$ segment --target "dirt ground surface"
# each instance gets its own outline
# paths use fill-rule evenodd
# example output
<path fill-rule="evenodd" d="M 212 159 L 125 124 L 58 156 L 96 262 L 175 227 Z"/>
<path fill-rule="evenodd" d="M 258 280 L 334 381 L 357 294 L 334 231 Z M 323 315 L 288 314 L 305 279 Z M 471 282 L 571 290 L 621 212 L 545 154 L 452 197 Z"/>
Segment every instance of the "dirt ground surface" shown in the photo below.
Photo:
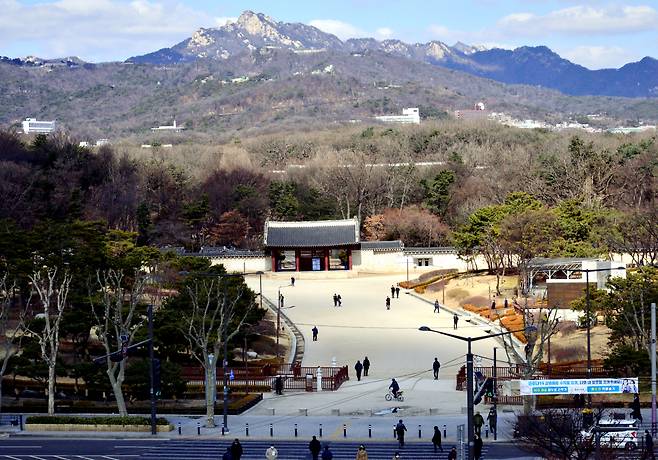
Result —
<path fill-rule="evenodd" d="M 496 275 L 478 275 L 441 282 L 430 285 L 422 296 L 431 301 L 438 300 L 450 307 L 459 307 L 469 303 L 477 306 L 487 306 L 491 304 L 491 300 L 495 297 Z M 551 353 L 553 362 L 557 360 L 565 361 L 582 360 L 587 358 L 586 348 L 587 330 L 568 327 L 563 331 L 559 332 L 551 339 Z M 608 340 L 610 331 L 605 325 L 597 325 L 591 329 L 591 351 L 593 359 L 604 358 L 608 350 Z M 507 276 L 501 278 L 501 295 L 496 297 L 496 305 L 502 305 L 506 296 L 509 300 L 510 306 L 518 284 L 518 276 Z M 529 299 L 530 304 L 534 303 L 534 299 Z M 445 292 L 445 301 L 442 299 Z M 548 360 L 547 354 L 544 360 Z"/>

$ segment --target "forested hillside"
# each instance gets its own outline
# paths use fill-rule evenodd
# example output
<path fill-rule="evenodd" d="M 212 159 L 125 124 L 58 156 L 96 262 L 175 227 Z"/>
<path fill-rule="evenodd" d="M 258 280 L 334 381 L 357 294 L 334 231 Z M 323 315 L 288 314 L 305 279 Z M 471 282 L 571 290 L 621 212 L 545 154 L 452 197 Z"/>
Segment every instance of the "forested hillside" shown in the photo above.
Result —
<path fill-rule="evenodd" d="M 536 130 L 519 130 L 488 124 L 467 126 L 451 123 L 438 123 L 421 127 L 338 129 L 295 134 L 237 138 L 219 146 L 184 145 L 146 152 L 118 145 L 91 151 L 76 146 L 65 137 L 37 137 L 28 145 L 9 132 L 1 137 L 0 217 L 26 229 L 47 221 L 95 220 L 111 228 L 138 233 L 139 245 L 182 245 L 192 249 L 213 245 L 259 249 L 264 219 L 322 219 L 360 217 L 365 238 L 402 239 L 408 247 L 456 244 L 466 251 L 482 246 L 485 237 L 499 237 L 503 228 L 513 233 L 528 224 L 528 232 L 546 237 L 540 253 L 553 255 L 602 254 L 630 243 L 655 249 L 658 147 L 656 138 L 603 135 L 565 135 Z M 645 242 L 629 241 L 634 238 L 649 238 Z M 647 228 L 647 235 L 636 229 Z"/>

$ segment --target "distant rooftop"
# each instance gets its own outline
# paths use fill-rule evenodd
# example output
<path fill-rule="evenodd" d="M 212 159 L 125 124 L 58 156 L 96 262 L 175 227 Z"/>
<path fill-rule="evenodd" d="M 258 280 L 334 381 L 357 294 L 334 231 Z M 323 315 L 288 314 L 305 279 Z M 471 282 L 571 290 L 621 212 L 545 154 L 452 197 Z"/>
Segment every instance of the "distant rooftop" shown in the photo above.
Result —
<path fill-rule="evenodd" d="M 357 219 L 314 221 L 305 222 L 273 221 L 268 220 L 265 225 L 264 234 L 264 241 L 266 247 L 331 247 L 355 245 L 360 242 L 359 233 L 360 227 Z"/>

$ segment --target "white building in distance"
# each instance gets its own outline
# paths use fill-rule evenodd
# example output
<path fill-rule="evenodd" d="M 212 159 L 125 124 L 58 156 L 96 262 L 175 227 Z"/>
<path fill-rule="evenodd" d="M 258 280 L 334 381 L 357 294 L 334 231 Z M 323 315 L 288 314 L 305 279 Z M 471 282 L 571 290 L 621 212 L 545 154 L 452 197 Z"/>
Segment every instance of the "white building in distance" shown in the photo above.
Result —
<path fill-rule="evenodd" d="M 176 120 L 174 120 L 172 125 L 167 125 L 151 128 L 151 131 L 168 131 L 179 132 L 185 129 L 185 127 L 181 125 L 177 125 L 177 124 Z"/>
<path fill-rule="evenodd" d="M 402 115 L 396 115 L 380 116 L 374 117 L 378 120 L 387 123 L 417 124 L 420 124 L 420 117 L 419 108 L 404 108 L 402 111 Z"/>
<path fill-rule="evenodd" d="M 32 118 L 26 118 L 22 123 L 23 132 L 26 134 L 48 134 L 52 132 L 56 129 L 56 121 L 40 121 L 36 119 Z"/>

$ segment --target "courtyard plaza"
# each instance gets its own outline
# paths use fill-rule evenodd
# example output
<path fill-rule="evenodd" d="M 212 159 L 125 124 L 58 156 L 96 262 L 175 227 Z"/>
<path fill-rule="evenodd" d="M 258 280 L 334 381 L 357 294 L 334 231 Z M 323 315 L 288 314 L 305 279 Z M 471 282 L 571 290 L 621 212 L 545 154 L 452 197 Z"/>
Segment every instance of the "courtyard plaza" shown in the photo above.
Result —
<path fill-rule="evenodd" d="M 397 408 L 397 416 L 428 415 L 431 408 L 434 414 L 457 416 L 465 413 L 466 393 L 455 390 L 457 372 L 464 363 L 468 344 L 462 341 L 430 332 L 421 332 L 417 329 L 422 325 L 466 337 L 479 337 L 487 334 L 480 326 L 469 324 L 461 315 L 457 331 L 453 330 L 453 314 L 443 308 L 439 314 L 433 312 L 433 305 L 412 295 L 401 289 L 399 298 L 391 299 L 391 310 L 386 310 L 385 299 L 391 294 L 390 287 L 404 279 L 402 275 L 362 276 L 331 279 L 321 278 L 297 279 L 294 286 L 289 286 L 291 274 L 280 274 L 262 278 L 263 296 L 276 304 L 279 288 L 284 298 L 283 312 L 304 334 L 305 345 L 302 366 L 330 366 L 334 358 L 338 366 L 348 365 L 350 379 L 336 391 L 311 392 L 287 392 L 280 396 L 265 393 L 263 401 L 249 411 L 249 415 L 268 415 L 274 410 L 276 415 L 299 415 L 299 409 L 307 409 L 309 416 L 329 415 L 338 410 L 341 415 L 377 415 L 389 413 L 392 408 Z M 494 347 L 499 347 L 498 357 L 502 365 L 505 355 L 501 342 L 494 338 L 473 343 L 473 354 L 492 358 Z M 404 402 L 387 402 L 384 398 L 393 377 L 397 380 L 404 395 Z M 369 375 L 357 381 L 354 364 L 367 355 L 371 364 Z M 432 362 L 436 356 L 442 364 L 438 381 L 433 379 Z M 259 291 L 259 277 L 247 277 L 247 282 L 254 291 Z M 342 297 L 342 307 L 334 307 L 333 298 L 334 292 Z M 315 325 L 319 330 L 317 342 L 312 341 L 312 329 Z M 488 407 L 482 404 L 475 408 L 486 414 Z M 491 365 L 491 361 L 484 359 L 482 365 Z"/>

